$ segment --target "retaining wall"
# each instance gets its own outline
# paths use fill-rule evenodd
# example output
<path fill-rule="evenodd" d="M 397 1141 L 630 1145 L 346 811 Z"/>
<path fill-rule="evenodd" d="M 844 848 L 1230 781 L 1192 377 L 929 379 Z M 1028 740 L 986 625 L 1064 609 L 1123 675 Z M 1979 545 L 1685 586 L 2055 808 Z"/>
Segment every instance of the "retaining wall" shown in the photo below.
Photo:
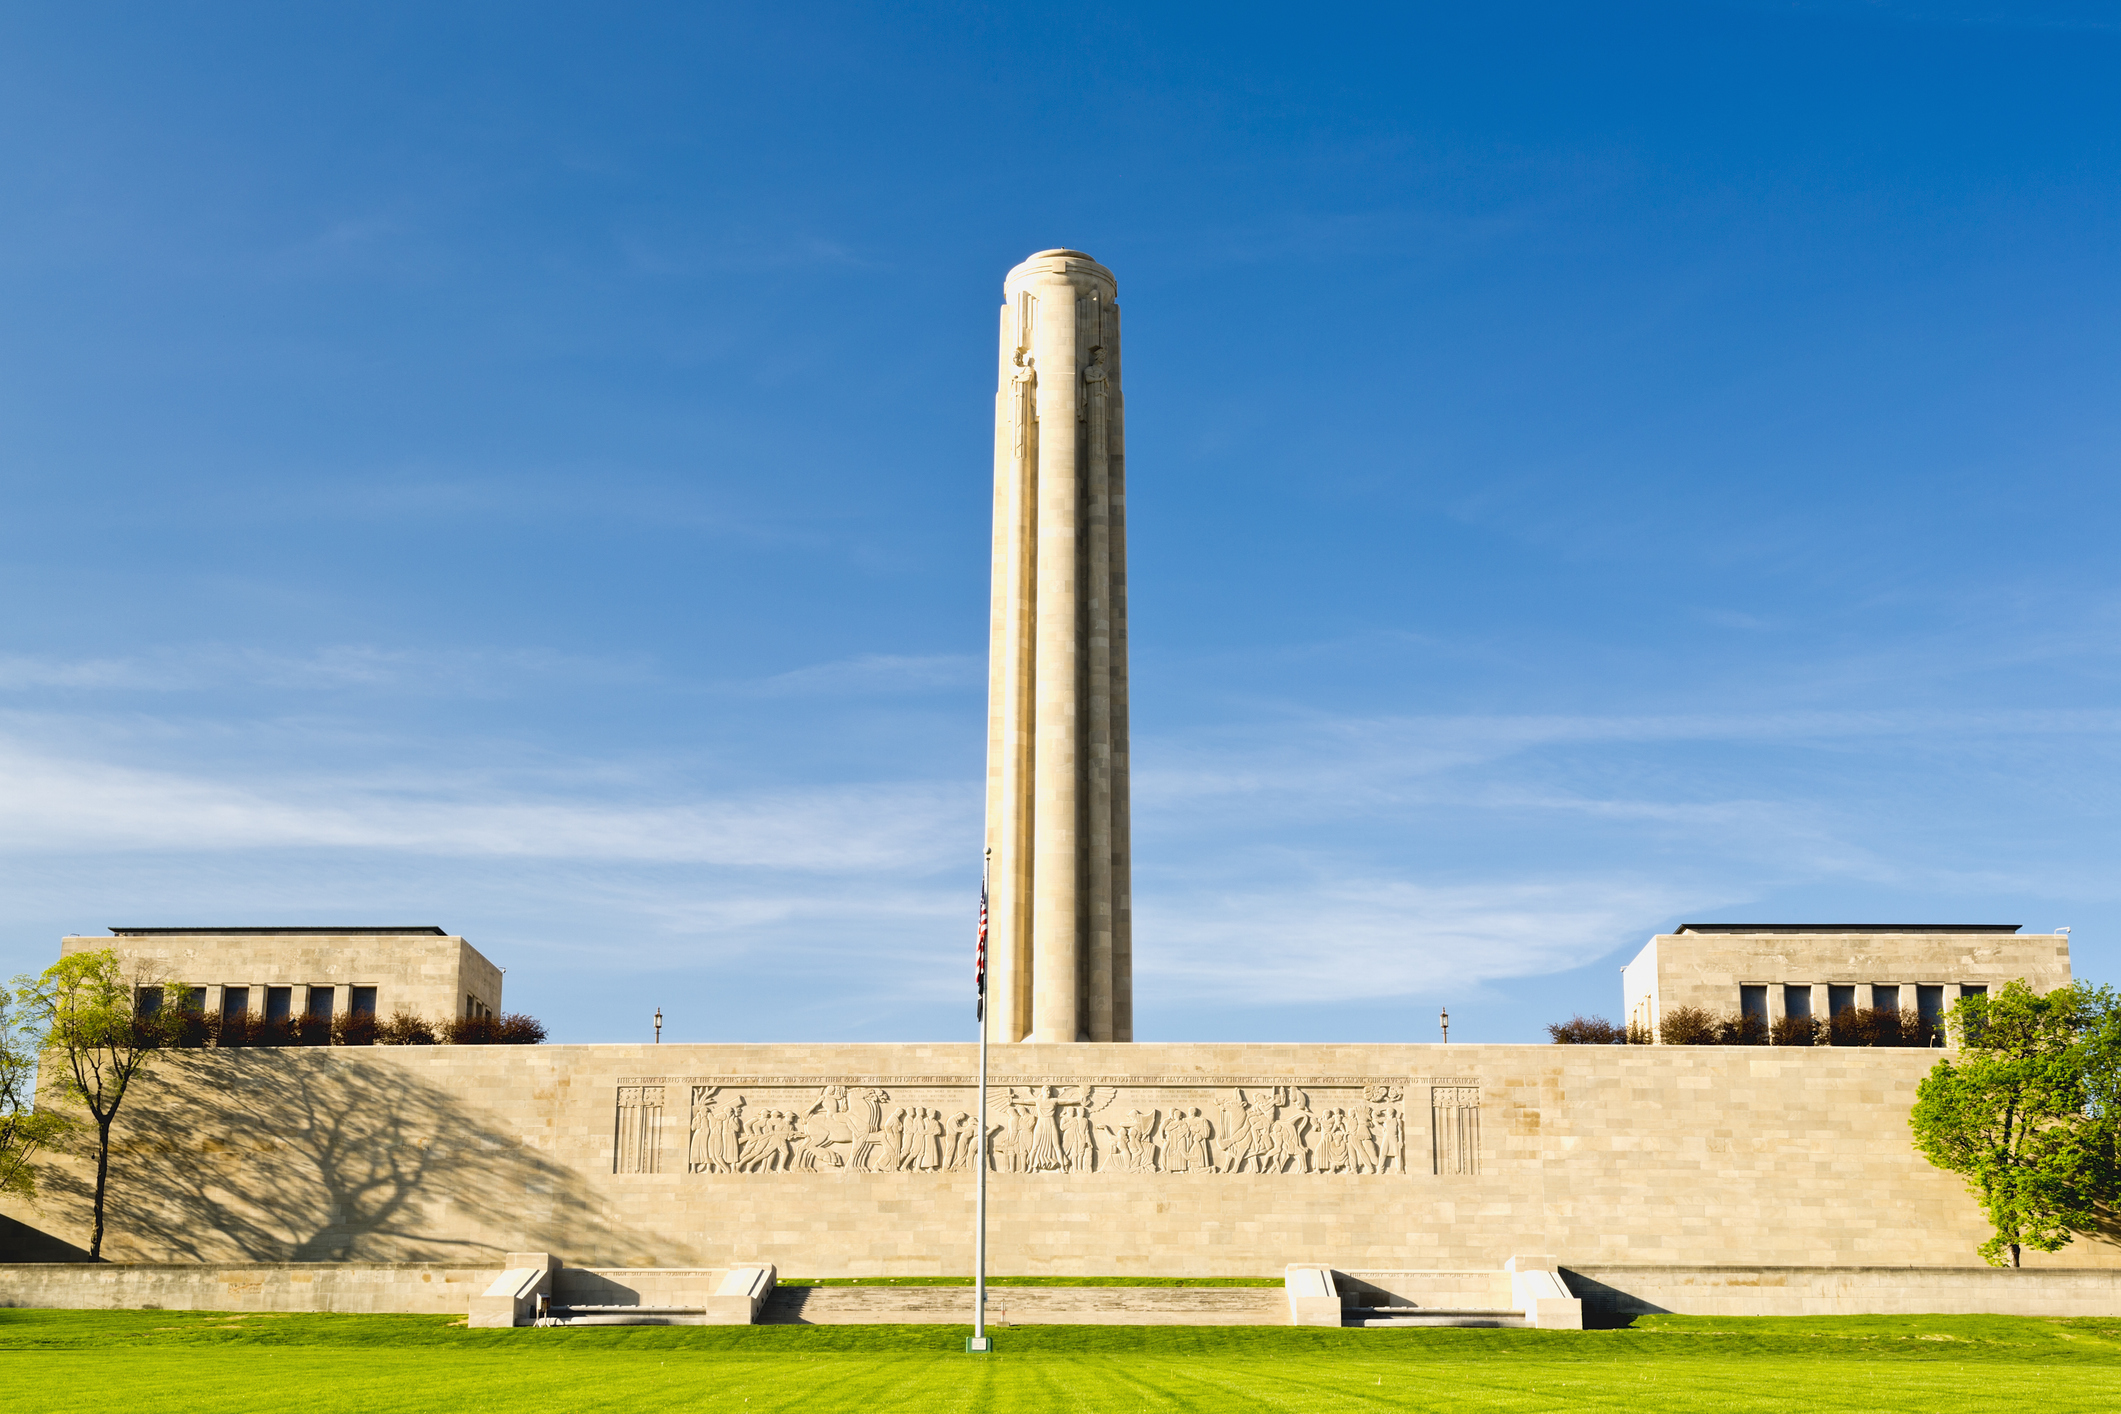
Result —
<path fill-rule="evenodd" d="M 992 1089 L 998 1171 L 990 1176 L 990 1271 L 1004 1274 L 1278 1276 L 1291 1261 L 1349 1269 L 1495 1271 L 1515 1252 L 1559 1253 L 1585 1271 L 1637 1264 L 1956 1267 L 1971 1264 L 1987 1230 L 1962 1181 L 1929 1165 L 1910 1145 L 1906 1112 L 1937 1051 L 1716 1047 L 1138 1044 L 998 1047 Z M 769 1262 L 787 1277 L 965 1274 L 972 1265 L 974 1046 L 906 1044 L 316 1048 L 176 1052 L 138 1085 L 118 1126 L 105 1257 L 123 1261 L 427 1263 L 497 1271 L 508 1251 L 548 1251 L 571 1267 L 716 1268 Z M 84 1244 L 91 1168 L 80 1152 L 49 1166 L 39 1207 L 7 1210 L 64 1242 Z M 2037 1268 L 2121 1266 L 2121 1246 L 2085 1237 L 2056 1255 L 2027 1254 Z"/>

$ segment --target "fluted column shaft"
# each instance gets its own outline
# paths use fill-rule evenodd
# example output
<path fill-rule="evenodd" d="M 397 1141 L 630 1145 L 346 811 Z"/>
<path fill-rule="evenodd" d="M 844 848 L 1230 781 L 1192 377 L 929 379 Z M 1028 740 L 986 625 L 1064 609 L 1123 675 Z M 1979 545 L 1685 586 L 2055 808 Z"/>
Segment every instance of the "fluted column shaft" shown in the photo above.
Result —
<path fill-rule="evenodd" d="M 1109 272 L 1079 252 L 1050 250 L 1019 265 L 1006 284 L 997 413 L 993 605 L 990 670 L 988 844 L 993 853 L 990 944 L 991 1035 L 997 1041 L 1131 1040 L 1131 953 L 1127 805 L 1123 474 L 1116 287 Z"/>

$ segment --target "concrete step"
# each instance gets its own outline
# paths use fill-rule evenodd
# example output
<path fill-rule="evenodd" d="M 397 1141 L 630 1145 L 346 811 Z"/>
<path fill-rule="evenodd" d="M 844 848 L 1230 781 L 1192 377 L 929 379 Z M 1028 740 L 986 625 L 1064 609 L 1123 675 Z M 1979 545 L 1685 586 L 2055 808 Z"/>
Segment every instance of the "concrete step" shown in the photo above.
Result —
<path fill-rule="evenodd" d="M 536 1323 L 542 1326 L 632 1325 L 688 1325 L 707 1324 L 705 1308 L 682 1306 L 583 1306 L 549 1305 L 544 1317 Z"/>
<path fill-rule="evenodd" d="M 1043 1324 L 1169 1324 L 1180 1325 L 1287 1324 L 1287 1299 L 1282 1288 L 989 1287 L 986 1318 L 991 1326 Z M 781 1287 L 775 1290 L 758 1317 L 761 1323 L 843 1324 L 922 1323 L 971 1323 L 973 1293 L 970 1287 Z"/>
<path fill-rule="evenodd" d="M 1386 1307 L 1349 1307 L 1344 1309 L 1342 1323 L 1344 1327 L 1359 1328 L 1426 1327 L 1526 1328 L 1527 1322 L 1522 1312 L 1503 1308 L 1464 1308 L 1390 1306 Z"/>

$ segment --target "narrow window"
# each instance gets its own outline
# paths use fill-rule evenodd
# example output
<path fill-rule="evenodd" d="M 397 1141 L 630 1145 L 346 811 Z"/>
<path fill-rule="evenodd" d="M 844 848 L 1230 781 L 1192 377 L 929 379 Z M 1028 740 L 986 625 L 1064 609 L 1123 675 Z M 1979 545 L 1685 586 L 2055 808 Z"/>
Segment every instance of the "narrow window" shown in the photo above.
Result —
<path fill-rule="evenodd" d="M 222 1010 L 224 1018 L 237 1018 L 245 1016 L 249 1009 L 249 987 L 224 987 L 224 1001 Z"/>
<path fill-rule="evenodd" d="M 186 1007 L 189 1012 L 196 1014 L 204 1014 L 207 992 L 206 987 L 194 987 L 188 989 L 186 1003 Z"/>
<path fill-rule="evenodd" d="M 1923 1023 L 1934 1026 L 1940 1022 L 1944 1006 L 1943 985 L 1917 985 L 1916 991 L 1918 1013 Z"/>
<path fill-rule="evenodd" d="M 1785 997 L 1785 1015 L 1795 1018 L 1809 1018 L 1812 1014 L 1812 988 L 1808 985 L 1789 985 L 1784 987 Z"/>
<path fill-rule="evenodd" d="M 350 994 L 348 1010 L 350 1014 L 374 1016 L 376 1008 L 376 988 L 372 986 L 354 986 L 349 989 Z"/>
<path fill-rule="evenodd" d="M 1851 985 L 1830 985 L 1828 986 L 1829 1016 L 1834 1017 L 1855 1008 L 1855 987 Z"/>
<path fill-rule="evenodd" d="M 307 1008 L 307 1015 L 314 1019 L 328 1021 L 333 1013 L 333 989 L 329 986 L 311 986 Z"/>
<path fill-rule="evenodd" d="M 136 1012 L 143 1016 L 154 1016 L 161 1011 L 163 1004 L 163 989 L 159 987 L 143 987 L 138 990 L 136 1001 Z"/>
<path fill-rule="evenodd" d="M 1764 1026 L 1768 1019 L 1768 987 L 1764 985 L 1741 985 L 1740 1014 L 1747 1019 L 1758 1019 Z"/>
<path fill-rule="evenodd" d="M 283 1022 L 289 1019 L 291 1012 L 292 990 L 289 986 L 266 988 L 266 1019 L 270 1022 Z"/>
<path fill-rule="evenodd" d="M 1872 986 L 1872 1005 L 1874 1009 L 1896 1011 L 1900 1009 L 1900 989 L 1897 985 L 1881 985 Z"/>

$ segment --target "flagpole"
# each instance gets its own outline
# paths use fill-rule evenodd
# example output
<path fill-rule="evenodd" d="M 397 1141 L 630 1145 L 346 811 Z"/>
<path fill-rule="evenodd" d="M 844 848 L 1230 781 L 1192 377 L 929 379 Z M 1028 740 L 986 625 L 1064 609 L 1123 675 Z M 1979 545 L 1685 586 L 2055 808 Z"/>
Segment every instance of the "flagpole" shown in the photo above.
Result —
<path fill-rule="evenodd" d="M 988 1024 L 985 1019 L 985 997 L 986 989 L 984 952 L 987 926 L 988 891 L 992 850 L 990 846 L 983 860 L 980 931 L 981 961 L 978 1005 L 979 1033 L 979 1071 L 977 1141 L 975 1148 L 976 1184 L 975 1301 L 973 1339 L 967 1350 L 984 1352 L 989 1348 L 985 1331 L 986 1219 L 988 1122 Z"/>

